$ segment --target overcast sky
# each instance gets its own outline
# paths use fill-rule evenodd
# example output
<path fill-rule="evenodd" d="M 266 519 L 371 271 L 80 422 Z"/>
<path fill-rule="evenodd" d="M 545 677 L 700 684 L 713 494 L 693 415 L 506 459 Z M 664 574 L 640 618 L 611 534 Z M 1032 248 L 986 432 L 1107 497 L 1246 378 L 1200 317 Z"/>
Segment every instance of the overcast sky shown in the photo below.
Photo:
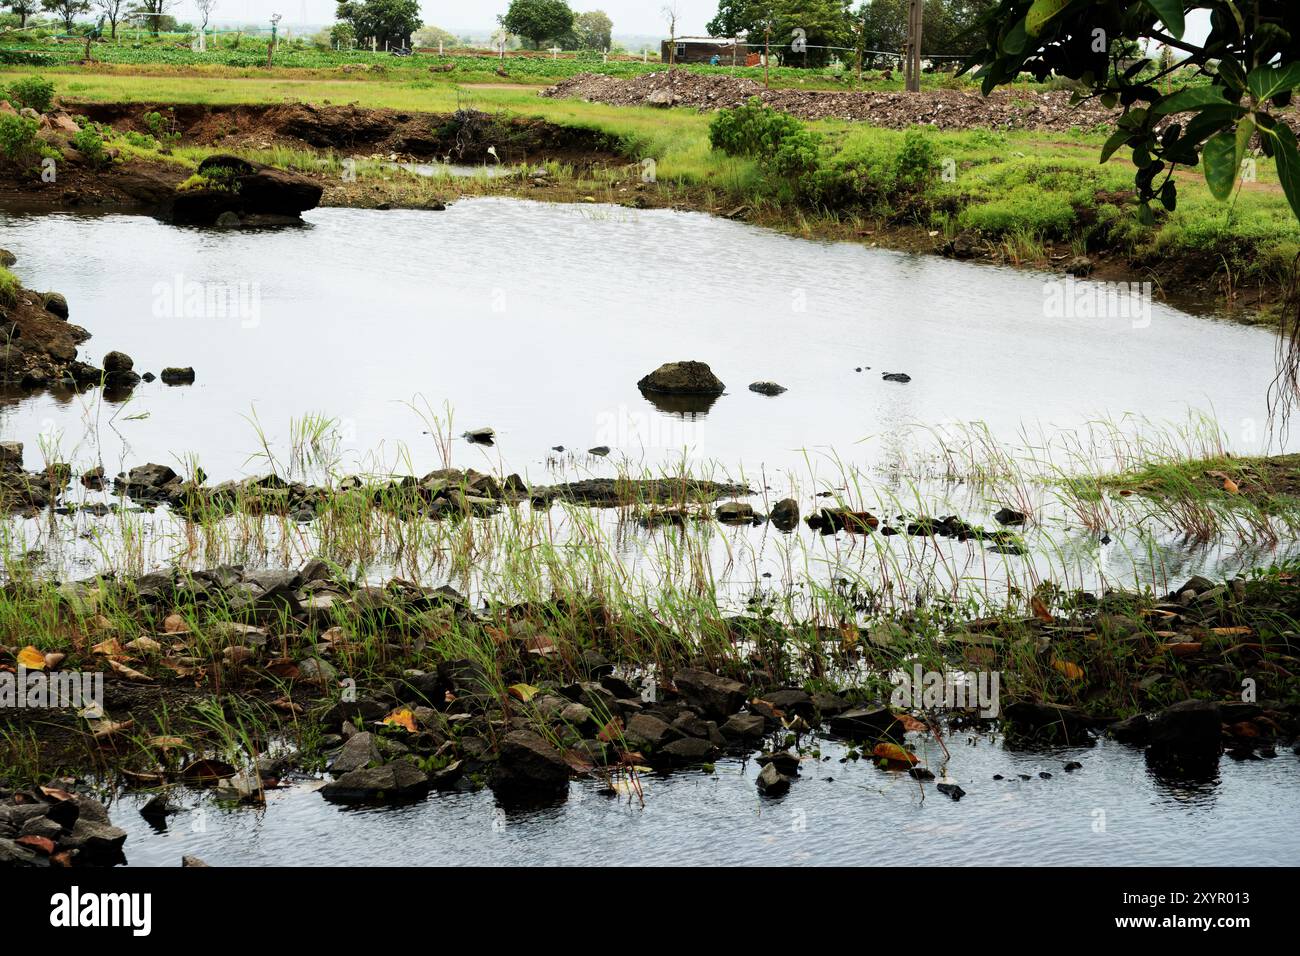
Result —
<path fill-rule="evenodd" d="M 250 22 L 266 20 L 273 11 L 283 13 L 286 23 L 328 23 L 334 21 L 335 0 L 218 0 L 213 19 L 218 22 Z M 508 8 L 509 0 L 422 0 L 423 21 L 458 33 L 489 30 L 496 24 L 496 18 Z M 667 33 L 666 23 L 660 12 L 666 0 L 570 0 L 570 5 L 576 12 L 602 8 L 613 20 L 616 33 L 637 35 Z M 717 0 L 675 0 L 680 13 L 679 33 L 686 35 L 703 34 L 705 24 L 717 13 Z M 177 0 L 176 13 L 181 20 L 196 20 L 193 0 Z"/>

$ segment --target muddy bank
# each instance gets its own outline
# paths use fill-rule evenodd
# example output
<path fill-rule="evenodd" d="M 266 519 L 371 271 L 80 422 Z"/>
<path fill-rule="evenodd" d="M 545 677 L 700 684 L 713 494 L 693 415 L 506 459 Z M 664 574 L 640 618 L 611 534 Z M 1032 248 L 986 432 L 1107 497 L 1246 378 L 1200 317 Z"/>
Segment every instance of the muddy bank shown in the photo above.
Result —
<path fill-rule="evenodd" d="M 150 810 L 166 820 L 169 785 L 215 786 L 220 800 L 256 803 L 292 774 L 329 768 L 321 798 L 346 804 L 415 800 L 432 790 L 492 789 L 505 805 L 536 806 L 563 800 L 575 775 L 635 787 L 636 774 L 707 766 L 724 755 L 759 756 L 759 794 L 775 797 L 798 787 L 819 733 L 850 741 L 853 755 L 914 776 L 923 788 L 936 776 L 918 755 L 917 734 L 942 736 L 958 728 L 1004 729 L 1017 746 L 1087 745 L 1103 734 L 1145 751 L 1148 764 L 1163 774 L 1192 780 L 1213 773 L 1224 753 L 1236 760 L 1271 759 L 1300 733 L 1295 678 L 1284 666 L 1300 648 L 1285 623 L 1300 605 L 1300 591 L 1288 577 L 1219 583 L 1194 578 L 1166 597 L 1119 593 L 1065 596 L 1055 613 L 1039 602 L 1033 615 L 966 620 L 935 639 L 906 617 L 862 627 L 851 622 L 784 626 L 769 618 L 718 613 L 681 627 L 592 598 L 474 606 L 455 590 L 396 579 L 381 587 L 349 580 L 317 560 L 297 570 L 252 570 L 230 565 L 192 573 L 166 569 L 129 580 L 98 578 L 58 585 L 11 581 L 1 597 L 8 611 L 49 621 L 41 648 L 12 642 L 0 652 L 3 681 L 73 672 L 103 674 L 102 713 L 83 717 L 70 710 L 6 707 L 2 717 L 21 734 L 32 730 L 48 763 L 100 769 L 131 787 L 162 789 Z M 0 811 L 0 861 L 33 865 L 108 862 L 122 841 L 91 814 L 61 806 L 77 797 L 31 791 Z M 998 700 L 930 696 L 889 674 L 919 672 L 918 646 L 928 673 L 1000 674 Z M 222 728 L 238 725 L 247 750 L 243 765 L 221 746 Z M 293 738 L 296 750 L 272 752 L 273 739 Z M 957 800 L 964 794 L 939 781 L 937 793 Z M 39 816 L 59 825 L 27 824 Z"/>
<path fill-rule="evenodd" d="M 620 154 L 618 139 L 594 130 L 556 125 L 542 120 L 462 110 L 452 114 L 410 112 L 337 105 L 314 106 L 302 103 L 267 105 L 215 105 L 144 103 L 99 103 L 64 101 L 67 110 L 121 130 L 148 134 L 152 128 L 143 117 L 151 113 L 159 114 L 165 127 L 185 145 L 230 149 L 265 149 L 276 146 L 350 153 L 363 150 L 471 164 L 490 162 L 517 164 L 555 160 L 585 167 L 618 161 Z"/>

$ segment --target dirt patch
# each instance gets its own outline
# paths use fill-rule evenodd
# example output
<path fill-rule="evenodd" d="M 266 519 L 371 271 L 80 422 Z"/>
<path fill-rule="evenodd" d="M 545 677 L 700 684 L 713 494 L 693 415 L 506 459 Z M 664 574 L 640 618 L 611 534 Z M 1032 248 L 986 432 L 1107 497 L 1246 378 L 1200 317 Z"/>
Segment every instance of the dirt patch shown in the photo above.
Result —
<path fill-rule="evenodd" d="M 915 125 L 930 125 L 940 129 L 993 128 L 1067 131 L 1074 128 L 1113 124 L 1120 113 L 1092 101 L 1072 106 L 1068 91 L 1038 92 L 1000 89 L 987 97 L 961 90 L 932 90 L 920 95 L 898 92 L 851 92 L 780 89 L 768 90 L 752 79 L 665 71 L 622 80 L 599 74 L 579 74 L 541 92 L 542 97 L 573 98 L 618 105 L 683 106 L 712 110 L 734 107 L 756 96 L 773 108 L 806 119 L 835 119 L 865 121 L 883 127 L 899 129 Z"/>
<path fill-rule="evenodd" d="M 419 159 L 450 159 L 456 162 L 480 163 L 491 160 L 490 147 L 503 164 L 556 160 L 586 167 L 619 160 L 618 139 L 594 130 L 562 126 L 536 119 L 508 117 L 465 109 L 452 114 L 421 113 L 347 106 L 316 106 L 301 104 L 208 106 L 196 104 L 94 103 L 66 103 L 68 110 L 124 131 L 151 132 L 144 119 L 146 113 L 159 112 L 167 130 L 178 134 L 183 144 L 231 149 L 265 149 L 275 146 L 344 152 L 395 153 Z"/>

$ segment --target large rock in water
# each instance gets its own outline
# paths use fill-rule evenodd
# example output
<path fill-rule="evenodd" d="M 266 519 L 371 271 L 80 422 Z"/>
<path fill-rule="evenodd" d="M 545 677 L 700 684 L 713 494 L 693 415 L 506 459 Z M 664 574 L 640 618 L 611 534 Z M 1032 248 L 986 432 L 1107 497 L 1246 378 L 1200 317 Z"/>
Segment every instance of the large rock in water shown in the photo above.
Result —
<path fill-rule="evenodd" d="M 725 386 L 713 373 L 706 363 L 692 361 L 665 363 L 638 381 L 638 387 L 643 391 L 665 394 L 688 395 L 718 395 L 725 391 Z"/>
<path fill-rule="evenodd" d="M 430 789 L 429 778 L 413 764 L 405 760 L 398 760 L 381 766 L 354 770 L 325 785 L 320 792 L 327 800 L 344 803 L 378 803 L 410 800 L 418 798 Z"/>
<path fill-rule="evenodd" d="M 1162 768 L 1179 772 L 1196 773 L 1216 766 L 1221 752 L 1221 717 L 1219 705 L 1212 701 L 1189 699 L 1173 705 L 1158 713 L 1151 719 L 1148 732 L 1148 760 Z"/>
<path fill-rule="evenodd" d="M 489 784 L 498 795 L 531 797 L 540 796 L 558 796 L 567 792 L 570 769 L 558 750 L 538 734 L 523 730 L 516 730 L 507 735 L 501 748 L 497 764 L 490 775 Z"/>
<path fill-rule="evenodd" d="M 676 670 L 673 675 L 673 682 L 678 692 L 695 708 L 708 717 L 724 721 L 742 708 L 746 700 L 746 687 L 739 682 L 699 669 L 684 668 Z"/>
<path fill-rule="evenodd" d="M 198 166 L 197 175 L 209 177 L 214 183 L 213 188 L 199 188 L 177 191 L 172 202 L 171 218 L 178 225 L 213 225 L 224 213 L 232 213 L 244 220 L 268 222 L 297 220 L 302 212 L 317 207 L 324 188 L 308 178 L 229 155 L 217 154 L 207 158 Z"/>

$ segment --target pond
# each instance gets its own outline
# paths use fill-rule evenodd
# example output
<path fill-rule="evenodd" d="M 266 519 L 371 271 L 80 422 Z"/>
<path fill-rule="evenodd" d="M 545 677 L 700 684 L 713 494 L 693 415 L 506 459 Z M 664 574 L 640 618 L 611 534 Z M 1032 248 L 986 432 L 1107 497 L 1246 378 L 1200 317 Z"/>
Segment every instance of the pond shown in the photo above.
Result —
<path fill-rule="evenodd" d="M 1300 849 L 1292 824 L 1299 810 L 1295 754 L 1237 764 L 1224 757 L 1214 778 L 1193 781 L 1164 779 L 1148 770 L 1141 753 L 1116 744 L 1035 752 L 1014 751 L 995 738 L 958 734 L 947 741 L 953 756 L 947 772 L 967 794 L 957 802 L 903 773 L 882 771 L 866 760 L 846 760 L 843 744 L 820 741 L 821 761 L 809 757 L 788 794 L 777 799 L 759 797 L 754 780 L 760 767 L 752 761 L 720 760 L 715 769 L 640 778 L 645 804 L 626 793 L 606 797 L 597 781 L 574 781 L 562 803 L 523 811 L 503 809 L 490 791 L 433 794 L 410 806 L 344 809 L 326 802 L 309 783 L 268 792 L 266 807 L 222 808 L 207 794 L 191 791 L 173 800 L 182 809 L 159 830 L 138 814 L 148 795 L 125 795 L 111 809 L 112 822 L 130 832 L 125 848 L 130 865 L 176 866 L 183 855 L 195 855 L 212 865 L 714 865 L 1183 865 L 1292 865 Z M 941 757 L 934 739 L 917 749 L 934 763 Z"/>

